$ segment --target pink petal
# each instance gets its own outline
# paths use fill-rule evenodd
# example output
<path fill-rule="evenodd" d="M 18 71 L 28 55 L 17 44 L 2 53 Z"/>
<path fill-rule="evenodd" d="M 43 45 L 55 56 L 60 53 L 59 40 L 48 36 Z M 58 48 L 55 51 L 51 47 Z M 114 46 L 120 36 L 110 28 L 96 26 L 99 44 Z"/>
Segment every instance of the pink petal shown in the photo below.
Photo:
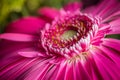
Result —
<path fill-rule="evenodd" d="M 0 40 L 0 58 L 1 64 L 0 65 L 5 64 L 11 63 L 15 61 L 17 59 L 21 58 L 20 54 L 19 56 L 18 53 L 18 52 L 22 51 L 35 51 L 36 49 L 37 48 L 33 45 L 36 43 L 30 42 L 24 42 L 26 43 L 22 42 L 17 42 L 4 40 Z M 26 49 L 27 47 L 27 50 Z"/>
<path fill-rule="evenodd" d="M 58 71 L 58 67 L 57 66 L 53 66 L 51 70 L 50 68 L 47 74 L 47 75 L 44 76 L 43 80 L 55 80 L 56 75 Z"/>
<path fill-rule="evenodd" d="M 15 73 L 16 70 L 17 69 L 19 68 L 19 66 L 21 66 L 23 61 L 23 64 L 26 63 L 25 59 L 17 59 L 15 61 L 10 64 L 9 62 L 8 64 L 5 65 L 3 65 L 0 67 L 0 76 L 2 76 L 2 78 L 1 79 L 5 79 L 9 77 L 10 78 L 10 76 L 12 76 L 11 74 L 13 74 L 13 72 Z M 9 64 L 9 66 L 5 66 Z M 2 69 L 2 67 L 5 67 Z M 5 74 L 6 72 L 7 74 Z M 9 74 L 8 71 L 9 71 Z M 18 65 L 20 65 L 18 66 Z M 20 64 L 21 64 L 21 65 Z M 15 76 L 14 76 L 15 77 Z"/>
<path fill-rule="evenodd" d="M 119 2 L 116 0 L 109 0 L 111 1 L 107 2 L 106 6 L 99 12 L 98 11 L 98 15 L 102 17 L 103 19 L 108 17 L 114 13 L 120 10 L 120 2 Z M 108 0 L 106 0 L 106 1 L 107 1 Z"/>
<path fill-rule="evenodd" d="M 27 69 L 31 69 L 32 66 L 38 61 L 40 60 L 34 59 L 29 60 L 31 59 L 22 59 L 24 58 L 18 59 L 16 58 L 14 62 L 6 64 L 6 66 L 5 64 L 3 69 L 1 69 L 0 74 L 0 76 L 3 76 L 1 77 L 0 78 L 3 79 L 7 80 L 9 77 L 9 80 L 22 79 L 20 78 L 24 79 L 23 76 L 23 75 L 27 75 L 25 73 L 30 70 Z"/>
<path fill-rule="evenodd" d="M 75 3 L 70 3 L 65 6 L 64 9 L 67 11 L 73 11 L 80 10 L 82 6 L 82 3 L 78 2 L 73 2 Z"/>
<path fill-rule="evenodd" d="M 31 69 L 31 68 L 35 63 L 37 63 L 39 60 L 36 57 L 35 59 L 31 59 L 31 60 L 26 60 L 19 65 L 17 66 L 12 69 L 13 70 L 13 73 L 11 73 L 12 75 L 10 75 L 9 79 L 13 80 L 13 79 L 21 79 L 23 77 L 23 75 L 26 75 L 26 72 L 29 71 L 28 69 Z M 17 67 L 17 68 L 16 67 Z M 16 69 L 15 68 L 16 68 Z M 16 77 L 16 78 L 15 78 Z"/>
<path fill-rule="evenodd" d="M 34 49 L 30 49 L 26 50 L 28 49 L 24 49 L 19 51 L 18 50 L 18 54 L 24 57 L 32 58 L 37 57 L 46 57 L 45 53 L 41 53 L 39 50 L 38 52 L 36 48 L 36 52 Z"/>
<path fill-rule="evenodd" d="M 17 70 L 21 65 L 22 67 L 22 63 L 24 66 L 24 63 L 28 60 L 18 55 L 17 52 L 18 51 L 21 49 L 28 47 L 29 47 L 33 46 L 31 44 L 33 43 L 27 43 L 13 42 L 4 40 L 0 40 L 0 44 L 1 42 L 0 47 L 0 63 L 1 61 L 0 66 L 0 77 L 2 75 L 3 78 L 4 76 L 6 80 L 6 77 L 8 79 L 7 75 L 8 76 L 10 77 L 12 73 L 12 75 L 17 71 L 15 70 L 19 71 Z M 16 76 L 13 77 L 15 78 L 20 74 L 21 74 L 22 71 Z M 8 72 L 9 70 L 9 74 Z M 13 80 L 12 78 L 11 80 Z M 1 80 L 1 77 L 0 78 Z"/>
<path fill-rule="evenodd" d="M 0 39 L 3 39 L 15 41 L 21 41 L 25 42 L 28 41 L 26 42 L 31 41 L 37 41 L 37 37 L 25 34 L 13 33 L 3 33 L 5 34 L 0 34 Z"/>
<path fill-rule="evenodd" d="M 48 18 L 49 19 L 53 19 L 59 15 L 59 10 L 58 10 L 54 8 L 44 7 L 45 8 L 41 8 L 38 12 L 39 14 L 43 14 L 41 15 L 47 17 L 46 20 Z"/>
<path fill-rule="evenodd" d="M 103 80 L 102 76 L 101 75 L 100 73 L 99 75 L 99 71 L 96 66 L 96 65 L 92 56 L 91 57 L 91 58 L 88 57 L 86 62 L 85 65 L 86 68 L 88 72 L 90 77 L 91 77 L 91 80 L 100 80 L 98 79 Z"/>
<path fill-rule="evenodd" d="M 108 77 L 110 76 L 104 67 L 102 66 L 101 65 L 98 61 L 98 58 L 94 57 L 93 58 L 98 69 L 100 74 L 102 75 L 103 79 L 108 80 L 112 79 L 110 78 L 112 77 Z"/>
<path fill-rule="evenodd" d="M 114 39 L 103 39 L 103 45 L 107 46 L 114 49 L 118 51 L 120 51 L 120 40 Z"/>
<path fill-rule="evenodd" d="M 116 19 L 118 20 L 111 21 L 109 24 L 111 25 L 111 30 L 113 30 L 108 33 L 109 34 L 120 34 L 120 19 Z"/>
<path fill-rule="evenodd" d="M 99 14 L 103 12 L 105 10 L 110 6 L 112 7 L 111 4 L 112 4 L 117 0 L 109 0 L 109 3 L 108 0 L 104 0 L 100 3 L 98 4 L 100 5 L 96 6 L 96 8 L 93 13 L 94 14 Z M 107 3 L 107 4 L 106 5 L 106 3 Z M 105 5 L 107 6 L 104 6 Z M 111 9 L 111 8 L 110 7 L 110 9 Z"/>
<path fill-rule="evenodd" d="M 120 54 L 117 54 L 119 53 L 114 50 L 106 46 L 103 46 L 103 44 L 100 48 L 105 54 L 104 55 L 110 59 L 117 65 L 120 67 L 119 64 L 120 66 L 119 61 L 120 63 L 120 57 L 119 59 Z"/>
<path fill-rule="evenodd" d="M 108 22 L 110 22 L 116 19 L 120 18 L 120 11 L 118 11 L 116 12 L 103 20 L 102 21 L 103 23 Z"/>
<path fill-rule="evenodd" d="M 110 59 L 105 55 L 106 53 L 102 52 L 100 49 L 97 48 L 96 49 L 92 50 L 92 55 L 97 65 L 97 66 L 100 66 L 100 67 L 98 67 L 99 68 L 99 70 L 102 70 L 103 69 L 103 70 L 106 70 L 102 72 L 101 71 L 98 72 L 104 73 L 105 75 L 102 74 L 100 74 L 103 75 L 102 77 L 105 79 L 102 79 L 102 80 L 107 80 L 108 79 L 109 80 L 109 77 L 110 77 L 110 79 L 116 80 L 120 78 L 120 74 L 119 73 L 120 72 L 120 69 L 119 66 L 116 65 L 111 59 Z M 100 69 L 100 67 L 101 67 L 102 69 Z M 105 74 L 106 72 L 107 74 Z M 112 53 L 111 54 L 112 54 Z M 109 77 L 108 76 L 109 76 Z"/>
<path fill-rule="evenodd" d="M 40 29 L 44 28 L 46 22 L 43 20 L 39 18 L 33 17 L 29 16 L 31 17 L 27 17 L 19 19 L 9 24 L 8 25 L 6 28 L 5 32 L 16 33 L 20 33 L 33 34 L 37 34 L 40 30 Z"/>
<path fill-rule="evenodd" d="M 91 15 L 96 15 L 96 13 L 101 12 L 99 11 L 105 8 L 103 8 L 107 1 L 108 0 L 105 0 L 101 2 L 97 5 L 96 6 L 92 6 L 83 10 L 83 12 L 88 12 L 93 14 Z"/>
<path fill-rule="evenodd" d="M 67 66 L 66 63 L 60 63 L 62 64 L 58 65 L 58 70 L 57 74 L 53 74 L 56 75 L 54 79 L 55 80 L 64 80 L 66 70 Z"/>
<path fill-rule="evenodd" d="M 83 66 L 80 60 L 77 64 L 76 62 L 76 66 L 75 64 L 76 68 L 75 66 L 76 74 L 77 79 L 82 80 L 90 80 L 91 79 L 89 74 L 88 73 L 88 72 L 85 67 L 84 64 Z"/>
<path fill-rule="evenodd" d="M 120 3 L 116 0 L 108 0 L 110 1 L 106 0 L 102 0 L 98 5 L 89 7 L 90 8 L 86 8 L 86 9 L 82 11 L 85 12 L 93 14 L 91 15 L 96 15 L 102 17 L 102 19 L 104 19 L 111 15 L 112 14 L 120 10 L 119 6 L 120 8 Z M 106 3 L 107 3 L 107 4 L 106 5 Z M 104 7 L 104 5 L 105 5 L 105 6 Z"/>
<path fill-rule="evenodd" d="M 24 79 L 26 80 L 30 80 L 35 79 L 33 80 L 43 79 L 45 75 L 46 75 L 50 68 L 51 68 L 52 64 L 49 64 L 48 61 L 50 60 L 46 59 L 48 60 L 42 59 L 40 59 L 34 66 L 33 64 L 33 68 L 28 72 L 30 73 L 26 75 Z"/>
<path fill-rule="evenodd" d="M 38 57 L 39 53 L 40 52 L 34 52 L 36 51 L 32 52 L 34 51 L 30 52 L 32 51 L 28 52 L 18 52 L 18 54 L 24 57 L 32 58 L 37 57 Z"/>
<path fill-rule="evenodd" d="M 66 68 L 64 80 L 76 80 L 74 79 L 73 70 L 73 65 L 71 64 L 67 64 L 67 68 Z"/>
<path fill-rule="evenodd" d="M 29 71 L 27 70 L 31 68 L 31 65 L 32 67 L 35 63 L 36 65 L 36 58 L 35 58 L 31 60 L 31 58 L 26 58 L 19 55 L 18 56 L 18 52 L 24 52 L 22 51 L 26 52 L 30 51 L 32 52 L 34 51 L 35 53 L 35 49 L 37 52 L 37 50 L 34 45 L 34 43 L 30 42 L 31 43 L 27 42 L 23 43 L 25 42 L 20 43 L 22 42 L 13 42 L 4 40 L 0 40 L 1 43 L 0 48 L 0 63 L 1 61 L 0 66 L 0 79 L 5 79 L 5 80 L 9 78 L 10 80 L 14 80 L 18 78 L 16 77 L 20 77 L 20 78 L 24 76 L 22 75 L 25 75 L 26 71 Z M 40 61 L 40 57 L 39 60 L 37 61 Z M 41 56 L 40 54 L 39 56 Z M 23 79 L 25 78 L 21 78 Z"/>

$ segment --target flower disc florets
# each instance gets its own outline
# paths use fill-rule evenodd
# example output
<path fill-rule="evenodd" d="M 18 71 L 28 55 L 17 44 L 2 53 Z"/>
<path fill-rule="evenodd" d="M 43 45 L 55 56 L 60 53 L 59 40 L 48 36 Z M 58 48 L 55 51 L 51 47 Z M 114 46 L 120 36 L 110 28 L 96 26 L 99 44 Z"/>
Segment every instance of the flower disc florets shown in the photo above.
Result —
<path fill-rule="evenodd" d="M 72 56 L 77 53 L 78 54 L 80 54 L 82 52 L 87 51 L 90 46 L 91 40 L 93 36 L 95 36 L 98 30 L 99 20 L 96 18 L 92 18 L 89 16 L 85 14 L 81 14 L 80 12 L 70 13 L 71 12 L 66 12 L 66 13 L 60 16 L 53 21 L 52 25 L 48 24 L 48 26 L 47 24 L 45 30 L 42 31 L 42 44 L 46 49 L 48 51 L 51 53 L 64 54 L 62 55 L 68 54 L 66 55 Z"/>

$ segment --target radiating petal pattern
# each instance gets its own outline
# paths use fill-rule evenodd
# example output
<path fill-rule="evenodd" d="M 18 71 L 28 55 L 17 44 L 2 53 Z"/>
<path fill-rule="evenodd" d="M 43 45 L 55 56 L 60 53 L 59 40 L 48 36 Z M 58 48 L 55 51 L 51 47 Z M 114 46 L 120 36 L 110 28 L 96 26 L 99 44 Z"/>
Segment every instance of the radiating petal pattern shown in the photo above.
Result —
<path fill-rule="evenodd" d="M 120 80 L 120 63 L 119 65 L 120 59 L 120 40 L 116 39 L 109 38 L 105 38 L 106 35 L 111 34 L 120 34 L 120 2 L 116 0 L 102 0 L 97 4 L 89 7 L 83 8 L 83 3 L 78 2 L 70 3 L 59 10 L 54 8 L 44 7 L 38 11 L 40 15 L 38 18 L 34 17 L 28 17 L 20 19 L 9 24 L 6 28 L 6 32 L 1 34 L 0 35 L 0 80 L 56 80 Z"/>
<path fill-rule="evenodd" d="M 111 26 L 112 30 L 109 34 L 120 34 L 120 28 L 119 30 L 120 26 L 120 23 L 119 25 L 120 19 L 115 19 L 117 20 L 112 21 L 109 23 L 112 27 Z M 119 17 L 120 17 L 120 16 L 119 15 Z"/>

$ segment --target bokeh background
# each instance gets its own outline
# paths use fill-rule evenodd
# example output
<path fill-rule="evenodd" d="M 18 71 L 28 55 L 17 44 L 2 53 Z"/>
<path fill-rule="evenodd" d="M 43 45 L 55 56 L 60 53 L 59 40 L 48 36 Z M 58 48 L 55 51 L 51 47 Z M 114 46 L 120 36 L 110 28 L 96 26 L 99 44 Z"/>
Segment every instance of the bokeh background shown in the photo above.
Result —
<path fill-rule="evenodd" d="M 0 0 L 0 33 L 4 32 L 4 29 L 7 24 L 12 21 L 21 17 L 32 15 L 32 16 L 36 16 L 37 14 L 37 10 L 42 7 L 46 6 L 58 8 L 58 9 L 60 8 L 69 2 L 78 1 L 80 0 Z"/>
<path fill-rule="evenodd" d="M 88 6 L 88 7 L 94 4 L 96 4 L 101 0 L 0 0 L 0 33 L 3 33 L 6 26 L 6 25 L 12 21 L 13 21 L 22 17 L 29 16 L 37 16 L 38 14 L 37 12 L 39 8 L 47 6 L 51 7 L 58 8 L 58 9 L 62 7 L 68 3 L 76 1 L 80 1 L 78 2 L 82 1 L 84 3 L 84 7 Z M 105 37 L 111 37 L 120 39 L 120 35 L 116 34 L 117 35 L 109 35 Z"/>

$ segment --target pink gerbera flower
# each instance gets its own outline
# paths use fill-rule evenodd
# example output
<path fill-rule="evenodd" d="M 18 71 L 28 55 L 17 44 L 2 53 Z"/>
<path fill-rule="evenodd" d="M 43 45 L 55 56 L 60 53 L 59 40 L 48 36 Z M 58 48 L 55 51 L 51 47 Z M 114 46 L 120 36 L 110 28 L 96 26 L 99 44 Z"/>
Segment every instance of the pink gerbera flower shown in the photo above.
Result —
<path fill-rule="evenodd" d="M 9 24 L 6 28 L 6 32 L 0 35 L 0 72 L 0 80 L 119 80 L 120 78 L 120 47 L 120 40 L 109 38 L 105 38 L 106 35 L 111 34 L 120 34 L 120 2 L 116 0 L 103 0 L 100 4 L 83 9 L 81 8 L 83 3 L 77 3 L 77 2 L 66 5 L 63 9 L 58 10 L 51 8 L 43 8 L 39 10 L 39 13 L 42 14 L 42 18 L 30 17 L 23 18 L 13 22 Z"/>

